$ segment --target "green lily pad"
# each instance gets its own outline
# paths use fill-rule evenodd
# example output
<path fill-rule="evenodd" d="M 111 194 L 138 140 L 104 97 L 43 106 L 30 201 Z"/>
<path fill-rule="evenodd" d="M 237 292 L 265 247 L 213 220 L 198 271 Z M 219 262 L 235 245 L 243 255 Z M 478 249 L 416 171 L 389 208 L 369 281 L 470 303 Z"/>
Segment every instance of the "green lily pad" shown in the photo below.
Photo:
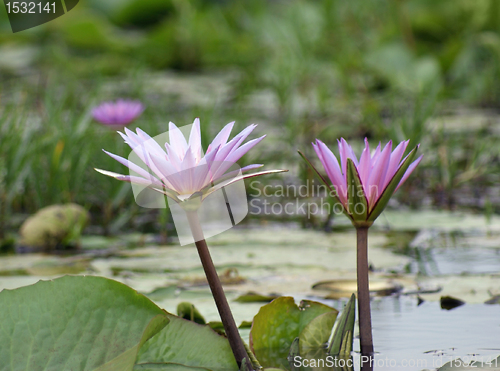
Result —
<path fill-rule="evenodd" d="M 199 324 L 206 324 L 206 320 L 205 319 L 197 309 L 194 305 L 188 302 L 182 302 L 178 304 L 177 309 L 177 315 L 182 318 L 192 321 Z"/>
<path fill-rule="evenodd" d="M 299 344 L 300 354 L 305 354 L 310 349 L 315 349 L 322 348 L 328 341 L 338 313 L 337 311 L 330 311 L 332 312 L 325 313 L 315 318 L 305 326 L 299 336 Z"/>
<path fill-rule="evenodd" d="M 295 338 L 299 336 L 307 325 L 315 318 L 323 314 L 333 312 L 338 313 L 337 310 L 326 305 L 312 301 L 302 301 L 299 307 L 295 303 L 293 297 L 281 297 L 262 307 L 254 319 L 250 335 L 250 346 L 253 351 L 261 349 L 278 349 L 276 350 L 287 352 Z"/>
<path fill-rule="evenodd" d="M 65 276 L 51 281 L 41 281 L 33 285 L 0 292 L 0 322 L 3 330 L 0 334 L 0 357 L 3 366 L 10 365 L 8 369 L 36 371 L 51 370 L 72 370 L 93 371 L 132 370 L 139 348 L 169 322 L 165 312 L 147 298 L 121 283 L 100 277 L 86 276 Z"/>
<path fill-rule="evenodd" d="M 225 330 L 223 325 L 221 321 L 211 321 L 206 324 L 216 332 L 221 335 L 225 335 Z"/>
<path fill-rule="evenodd" d="M 252 325 L 252 322 L 248 321 L 242 321 L 240 325 L 237 327 L 240 329 L 246 329 L 246 328 L 250 329 Z"/>
<path fill-rule="evenodd" d="M 46 276 L 51 276 L 67 274 L 75 274 L 80 273 L 86 271 L 89 267 L 91 260 L 88 258 L 70 258 L 58 259 L 52 258 L 54 259 L 45 259 L 41 261 L 35 263 L 30 267 L 26 269 L 27 273 L 31 275 Z"/>
<path fill-rule="evenodd" d="M 271 294 L 269 295 L 265 295 L 259 294 L 255 292 L 248 292 L 248 293 L 241 295 L 237 298 L 234 300 L 237 302 L 245 303 L 260 302 L 266 302 L 266 303 L 270 302 L 280 296 L 278 295 Z"/>
<path fill-rule="evenodd" d="M 325 298 L 332 299 L 349 298 L 352 293 L 357 291 L 357 279 L 335 279 L 337 280 L 332 280 L 315 283 L 312 287 L 315 290 L 322 290 L 330 292 Z M 369 283 L 369 287 L 371 295 L 384 296 L 388 296 L 401 291 L 402 290 L 402 286 L 390 280 L 384 279 L 371 279 Z"/>
<path fill-rule="evenodd" d="M 210 369 L 202 367 L 193 367 L 185 366 L 177 364 L 169 364 L 148 364 L 136 365 L 132 371 L 210 371 Z"/>
<path fill-rule="evenodd" d="M 164 287 L 160 287 L 155 289 L 149 293 L 144 294 L 152 300 L 157 301 L 171 299 L 176 299 L 180 298 L 190 300 L 188 299 L 210 298 L 212 297 L 210 292 L 207 290 L 190 290 L 182 288 L 176 285 L 171 285 Z"/>
<path fill-rule="evenodd" d="M 229 344 L 228 339 L 214 332 L 208 325 L 201 325 L 167 313 L 170 323 L 166 327 L 152 338 L 141 348 L 136 363 L 144 367 L 151 364 L 163 364 L 167 365 L 174 364 L 193 368 L 197 368 L 221 371 L 225 370 L 232 371 L 239 370 Z"/>

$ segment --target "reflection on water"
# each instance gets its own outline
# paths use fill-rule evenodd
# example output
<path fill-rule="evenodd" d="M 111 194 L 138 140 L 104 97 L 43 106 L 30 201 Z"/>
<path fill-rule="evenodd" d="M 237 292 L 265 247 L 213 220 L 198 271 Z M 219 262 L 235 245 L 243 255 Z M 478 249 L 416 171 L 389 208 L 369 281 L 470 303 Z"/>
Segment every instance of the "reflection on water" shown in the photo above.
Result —
<path fill-rule="evenodd" d="M 442 232 L 434 230 L 422 230 L 410 245 L 409 255 L 414 259 L 409 268 L 410 272 L 433 276 L 437 275 L 462 274 L 467 273 L 471 274 L 496 273 L 500 271 L 500 243 L 498 235 L 488 235 L 484 233 L 462 232 Z"/>
<path fill-rule="evenodd" d="M 500 353 L 500 305 L 468 304 L 449 311 L 442 310 L 438 302 L 425 302 L 418 306 L 416 298 L 402 296 L 396 297 L 375 298 L 372 303 L 373 336 L 376 347 L 375 370 L 433 370 L 454 359 L 489 361 L 496 359 Z M 447 232 L 432 230 L 421 230 L 411 243 L 409 251 L 413 260 L 410 266 L 410 272 L 431 276 L 498 273 L 500 269 L 500 244 L 498 235 L 489 235 L 483 232 L 465 231 Z"/>
<path fill-rule="evenodd" d="M 415 299 L 405 297 L 395 298 L 376 298 L 372 305 L 373 334 L 377 352 L 376 359 L 376 365 L 381 364 L 375 370 L 411 370 L 433 369 L 457 357 L 482 359 L 486 361 L 495 359 L 500 353 L 500 305 L 468 304 L 450 311 L 442 310 L 437 302 L 425 302 L 418 307 Z M 359 345 L 355 345 L 355 349 L 359 349 Z M 386 357 L 389 361 L 385 362 Z"/>

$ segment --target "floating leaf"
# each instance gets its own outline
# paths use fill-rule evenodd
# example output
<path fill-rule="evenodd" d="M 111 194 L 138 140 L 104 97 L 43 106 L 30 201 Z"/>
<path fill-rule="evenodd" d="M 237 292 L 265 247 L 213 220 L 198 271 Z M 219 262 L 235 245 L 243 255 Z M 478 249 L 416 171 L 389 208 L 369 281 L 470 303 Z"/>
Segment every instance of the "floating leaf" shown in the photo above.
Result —
<path fill-rule="evenodd" d="M 227 339 L 213 331 L 208 325 L 202 325 L 181 318 L 171 314 L 166 314 L 170 320 L 170 324 L 148 341 L 141 349 L 136 363 L 139 365 L 160 364 L 174 364 L 196 368 L 220 371 L 226 370 L 231 371 L 239 370 Z"/>
<path fill-rule="evenodd" d="M 88 269 L 91 261 L 89 258 L 70 257 L 72 258 L 58 258 L 46 259 L 36 262 L 25 270 L 29 275 L 47 276 L 51 276 L 67 274 L 75 274 L 83 272 Z"/>
<path fill-rule="evenodd" d="M 215 331 L 220 334 L 225 334 L 225 330 L 223 325 L 221 321 L 211 321 L 206 324 L 209 326 Z M 252 322 L 248 321 L 242 321 L 240 325 L 237 327 L 240 329 L 250 329 L 252 324 Z"/>
<path fill-rule="evenodd" d="M 213 298 L 209 290 L 199 290 L 185 289 L 176 285 L 169 285 L 171 286 L 161 287 L 157 288 L 150 292 L 144 294 L 152 300 L 156 301 L 160 301 L 168 299 L 178 299 L 191 300 L 203 298 Z"/>
<path fill-rule="evenodd" d="M 248 293 L 241 295 L 237 298 L 235 300 L 236 302 L 247 303 L 260 302 L 264 302 L 268 303 L 280 296 L 275 294 L 265 295 L 259 294 L 255 292 L 248 292 Z"/>
<path fill-rule="evenodd" d="M 337 311 L 330 311 L 332 312 L 325 313 L 315 318 L 305 326 L 299 336 L 300 354 L 305 353 L 309 349 L 313 349 L 322 348 L 328 341 L 338 313 Z"/>
<path fill-rule="evenodd" d="M 486 301 L 485 300 L 485 304 L 500 304 L 500 295 L 496 295 L 492 297 Z"/>
<path fill-rule="evenodd" d="M 240 325 L 239 324 L 238 328 L 241 329 L 251 328 L 252 324 L 252 322 L 248 321 L 242 321 Z"/>
<path fill-rule="evenodd" d="M 133 371 L 213 371 L 209 369 L 202 367 L 192 367 L 171 363 L 169 364 L 147 364 L 135 365 Z"/>
<path fill-rule="evenodd" d="M 330 293 L 324 297 L 330 299 L 334 299 L 347 298 L 351 296 L 352 292 L 357 290 L 357 279 L 337 279 L 333 280 L 318 282 L 311 287 L 316 290 L 324 290 Z M 390 280 L 382 279 L 371 279 L 369 283 L 370 294 L 381 296 L 388 296 L 401 291 L 404 288 L 400 285 Z"/>
<path fill-rule="evenodd" d="M 349 354 L 352 350 L 352 336 L 354 331 L 356 298 L 354 293 L 352 294 L 350 299 L 335 324 L 334 329 L 333 336 L 328 349 L 328 353 L 331 355 L 344 355 Z M 351 342 L 345 345 L 345 341 L 350 341 Z M 349 331 L 351 335 L 345 336 Z"/>
<path fill-rule="evenodd" d="M 281 297 L 274 300 L 270 303 L 262 307 L 254 318 L 253 324 L 250 334 L 250 345 L 253 351 L 260 349 L 273 349 L 287 353 L 293 341 L 312 320 L 320 315 L 334 311 L 337 312 L 335 309 L 323 304 L 312 301 L 302 301 L 299 308 L 295 303 L 293 297 Z"/>
<path fill-rule="evenodd" d="M 93 371 L 132 370 L 139 348 L 169 322 L 166 313 L 145 297 L 125 285 L 109 279 L 90 276 L 66 276 L 50 281 L 41 281 L 33 285 L 19 288 L 15 290 L 5 290 L 0 293 L 0 321 L 3 329 L 0 333 L 0 357 L 3 366 L 10 365 L 10 369 L 35 371 L 50 370 L 74 370 Z"/>
<path fill-rule="evenodd" d="M 182 302 L 178 304 L 177 309 L 177 315 L 181 318 L 183 318 L 194 322 L 200 324 L 206 324 L 206 322 L 204 318 L 194 305 L 188 302 Z"/>

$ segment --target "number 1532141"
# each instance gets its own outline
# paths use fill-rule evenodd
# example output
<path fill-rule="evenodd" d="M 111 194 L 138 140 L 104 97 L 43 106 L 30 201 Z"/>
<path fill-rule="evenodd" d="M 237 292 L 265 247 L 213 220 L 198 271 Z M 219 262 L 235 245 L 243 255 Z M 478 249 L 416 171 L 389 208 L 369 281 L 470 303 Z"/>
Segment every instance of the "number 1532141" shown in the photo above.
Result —
<path fill-rule="evenodd" d="M 56 6 L 55 2 L 51 3 L 48 2 L 44 4 L 41 2 L 36 3 L 34 2 L 6 2 L 7 13 L 37 14 L 44 13 L 56 13 Z"/>

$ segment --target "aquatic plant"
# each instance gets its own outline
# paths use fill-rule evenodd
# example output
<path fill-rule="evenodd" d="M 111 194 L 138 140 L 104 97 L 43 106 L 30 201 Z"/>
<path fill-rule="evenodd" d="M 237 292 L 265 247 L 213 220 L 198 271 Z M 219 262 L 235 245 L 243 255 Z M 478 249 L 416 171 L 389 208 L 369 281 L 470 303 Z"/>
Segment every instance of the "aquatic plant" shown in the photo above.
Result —
<path fill-rule="evenodd" d="M 120 133 L 126 142 L 146 165 L 151 173 L 124 158 L 104 151 L 110 156 L 126 166 L 139 176 L 118 174 L 103 170 L 95 169 L 99 172 L 119 180 L 145 185 L 169 197 L 179 204 L 185 211 L 195 243 L 231 347 L 238 365 L 246 361 L 248 370 L 253 370 L 246 350 L 240 336 L 207 246 L 197 212 L 203 200 L 211 194 L 239 180 L 260 175 L 280 172 L 284 170 L 275 170 L 243 175 L 241 173 L 264 166 L 260 164 L 249 165 L 238 171 L 228 171 L 241 157 L 262 140 L 265 136 L 243 143 L 257 125 L 250 125 L 228 142 L 234 123 L 229 123 L 221 130 L 208 147 L 206 155 L 202 156 L 200 122 L 198 118 L 193 123 L 188 142 L 177 126 L 170 121 L 169 126 L 169 143 L 165 143 L 166 151 L 152 138 L 138 127 L 136 134 L 125 127 L 125 134 Z"/>
<path fill-rule="evenodd" d="M 129 124 L 140 116 L 145 109 L 142 103 L 138 101 L 118 99 L 118 100 L 111 102 L 104 102 L 94 108 L 91 113 L 93 118 L 100 123 L 113 128 L 121 128 Z"/>
<path fill-rule="evenodd" d="M 340 161 L 326 145 L 318 139 L 313 147 L 323 166 L 332 184 L 322 177 L 318 170 L 301 154 L 302 156 L 317 173 L 340 203 L 343 211 L 350 219 L 357 232 L 357 268 L 358 302 L 361 354 L 366 355 L 373 355 L 373 346 L 371 324 L 367 249 L 368 229 L 384 209 L 392 195 L 405 181 L 420 162 L 422 157 L 415 158 L 419 146 L 414 147 L 404 159 L 403 155 L 407 148 L 409 141 L 401 142 L 392 152 L 392 141 L 388 142 L 382 150 L 380 143 L 371 154 L 368 139 L 365 139 L 365 146 L 358 160 L 351 146 L 342 138 L 338 143 Z"/>

